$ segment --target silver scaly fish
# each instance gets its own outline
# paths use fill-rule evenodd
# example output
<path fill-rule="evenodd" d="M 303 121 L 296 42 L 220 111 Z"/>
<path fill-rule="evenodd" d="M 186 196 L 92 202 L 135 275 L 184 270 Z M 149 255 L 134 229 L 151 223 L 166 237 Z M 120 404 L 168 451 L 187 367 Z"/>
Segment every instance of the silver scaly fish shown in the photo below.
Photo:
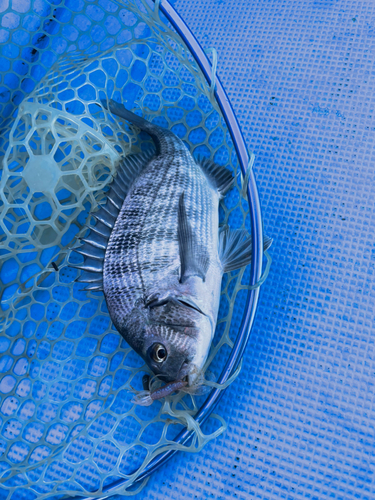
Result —
<path fill-rule="evenodd" d="M 191 387 L 199 375 L 207 357 L 215 330 L 220 298 L 222 274 L 247 265 L 251 259 L 251 239 L 244 230 L 219 230 L 218 210 L 220 198 L 233 186 L 234 179 L 230 171 L 206 159 L 196 161 L 181 140 L 170 131 L 149 122 L 111 100 L 108 105 L 103 101 L 104 106 L 151 136 L 155 148 L 146 152 L 127 156 L 120 164 L 105 205 L 92 214 L 97 221 L 77 251 L 85 257 L 83 264 L 75 266 L 83 270 L 77 281 L 88 283 L 86 290 L 103 290 L 111 319 L 119 332 L 133 349 L 142 357 L 154 373 L 169 382 L 186 380 Z M 265 248 L 269 247 L 272 240 L 265 237 Z"/>

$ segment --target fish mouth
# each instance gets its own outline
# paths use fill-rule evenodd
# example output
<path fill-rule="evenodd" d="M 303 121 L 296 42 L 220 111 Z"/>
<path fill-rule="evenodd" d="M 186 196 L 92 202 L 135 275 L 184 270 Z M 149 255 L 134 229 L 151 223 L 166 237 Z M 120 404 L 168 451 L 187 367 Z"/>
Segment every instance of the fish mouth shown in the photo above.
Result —
<path fill-rule="evenodd" d="M 182 365 L 179 373 L 178 380 L 185 381 L 187 382 L 189 388 L 196 384 L 197 379 L 199 379 L 200 371 L 197 367 L 196 365 L 192 365 L 187 359 Z"/>
<path fill-rule="evenodd" d="M 190 373 L 187 377 L 188 387 L 192 387 L 192 386 L 196 385 L 196 382 L 199 377 L 197 373 Z"/>
<path fill-rule="evenodd" d="M 188 378 L 189 376 L 189 363 L 187 360 L 183 362 L 179 371 L 179 373 L 177 379 L 189 382 Z"/>
<path fill-rule="evenodd" d="M 162 372 L 157 374 L 159 378 L 164 380 L 166 383 L 177 382 L 187 382 L 188 386 L 191 378 L 190 375 L 191 366 L 190 368 L 189 364 L 189 360 L 187 358 L 181 365 L 179 370 L 176 372 L 177 374 L 173 376 L 171 376 L 167 374 L 162 373 Z"/>

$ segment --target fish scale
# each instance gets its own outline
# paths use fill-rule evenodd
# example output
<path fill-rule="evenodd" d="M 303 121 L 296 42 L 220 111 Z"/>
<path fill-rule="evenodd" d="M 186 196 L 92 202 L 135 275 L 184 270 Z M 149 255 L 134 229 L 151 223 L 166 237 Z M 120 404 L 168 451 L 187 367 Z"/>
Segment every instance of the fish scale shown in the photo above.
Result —
<path fill-rule="evenodd" d="M 214 241 L 213 218 L 205 215 L 206 210 L 217 213 L 219 197 L 208 184 L 207 179 L 196 164 L 189 152 L 174 151 L 168 147 L 170 158 L 155 158 L 146 168 L 135 184 L 123 205 L 110 237 L 105 257 L 104 276 L 104 288 L 107 300 L 115 310 L 121 307 L 123 313 L 129 312 L 138 298 L 144 296 L 152 284 L 165 278 L 165 270 L 179 262 L 179 253 L 177 237 L 177 209 L 180 192 L 185 191 L 186 207 L 193 228 L 200 236 L 201 244 L 211 251 L 213 259 L 217 258 L 217 237 Z M 117 259 L 120 253 L 121 260 Z"/>
<path fill-rule="evenodd" d="M 116 328 L 155 373 L 161 375 L 168 381 L 187 379 L 190 386 L 200 379 L 200 373 L 207 357 L 216 326 L 221 284 L 223 273 L 247 265 L 251 259 L 251 237 L 242 229 L 232 231 L 225 227 L 219 234 L 218 219 L 219 200 L 234 183 L 231 172 L 208 159 L 194 160 L 182 141 L 171 132 L 149 122 L 112 101 L 102 103 L 105 108 L 149 134 L 154 142 L 154 149 L 126 157 L 118 166 L 118 175 L 113 181 L 107 194 L 107 203 L 93 215 L 97 222 L 78 250 L 84 257 L 84 263 L 76 266 L 83 270 L 77 281 L 88 283 L 87 290 L 103 290 L 111 318 Z M 266 249 L 273 241 L 265 237 Z"/>

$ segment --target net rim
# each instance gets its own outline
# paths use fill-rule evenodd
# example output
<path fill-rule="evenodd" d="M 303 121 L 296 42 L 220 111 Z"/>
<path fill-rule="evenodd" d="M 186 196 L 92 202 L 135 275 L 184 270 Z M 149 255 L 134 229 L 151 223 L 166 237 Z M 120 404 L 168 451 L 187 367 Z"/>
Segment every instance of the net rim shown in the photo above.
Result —
<path fill-rule="evenodd" d="M 243 135 L 231 104 L 218 75 L 213 72 L 211 63 L 206 53 L 190 29 L 168 0 L 152 0 L 155 4 L 155 11 L 160 10 L 184 42 L 200 68 L 209 86 L 215 89 L 213 93 L 223 115 L 235 148 L 243 177 L 247 179 L 246 191 L 248 200 L 252 240 L 252 257 L 249 282 L 250 288 L 247 295 L 246 304 L 240 328 L 230 355 L 217 381 L 219 385 L 225 383 L 234 373 L 241 361 L 248 343 L 259 301 L 260 287 L 255 286 L 260 280 L 262 273 L 263 247 L 262 217 L 258 191 L 254 173 L 251 166 L 248 172 L 250 158 Z M 213 389 L 194 417 L 197 423 L 201 425 L 207 420 L 221 399 L 226 389 Z M 179 450 L 170 450 L 159 455 L 149 462 L 133 484 L 138 484 L 146 479 L 175 455 Z M 185 430 L 178 434 L 174 440 L 178 444 L 185 444 L 193 437 L 194 430 Z M 112 492 L 127 481 L 124 477 L 104 487 L 102 492 L 109 496 Z M 78 495 L 71 500 L 95 500 L 96 497 L 85 497 Z"/>

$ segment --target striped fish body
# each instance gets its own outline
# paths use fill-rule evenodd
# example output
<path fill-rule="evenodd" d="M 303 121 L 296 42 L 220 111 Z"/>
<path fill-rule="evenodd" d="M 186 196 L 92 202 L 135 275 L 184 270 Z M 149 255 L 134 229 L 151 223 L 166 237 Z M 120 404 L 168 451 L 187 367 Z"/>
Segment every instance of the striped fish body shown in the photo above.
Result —
<path fill-rule="evenodd" d="M 116 327 L 128 342 L 151 366 L 155 373 L 163 373 L 169 379 L 174 380 L 183 375 L 179 373 L 183 363 L 192 364 L 196 373 L 201 368 L 206 358 L 213 334 L 219 302 L 222 268 L 218 251 L 218 215 L 219 193 L 210 184 L 202 169 L 195 161 L 181 140 L 171 134 L 162 133 L 160 153 L 151 158 L 135 181 L 123 203 L 109 240 L 105 255 L 103 279 L 104 291 L 110 315 Z M 182 193 L 187 217 L 196 242 L 208 263 L 204 279 L 198 276 L 192 276 L 183 283 L 180 282 L 181 272 L 180 251 L 178 238 L 179 204 Z M 153 362 L 148 349 L 156 343 L 165 346 L 168 352 L 172 351 L 171 343 L 184 350 L 182 356 L 176 356 L 163 366 Z M 180 304 L 176 301 L 183 298 L 195 305 L 201 312 Z M 174 322 L 160 319 L 160 315 L 168 316 L 165 309 L 169 307 L 169 315 L 178 314 Z M 169 298 L 168 303 L 149 308 L 147 304 Z M 187 315 L 193 318 L 190 322 L 186 319 L 181 323 L 181 318 Z M 181 328 L 189 329 L 184 333 Z"/>
<path fill-rule="evenodd" d="M 150 135 L 156 149 L 125 158 L 122 163 L 107 195 L 107 204 L 92 216 L 98 221 L 82 241 L 84 245 L 74 250 L 84 256 L 84 263 L 76 266 L 83 271 L 77 281 L 87 283 L 87 290 L 103 290 L 111 319 L 120 333 L 156 374 L 162 375 L 166 381 L 187 379 L 191 386 L 199 375 L 207 356 L 215 329 L 219 304 L 222 273 L 238 269 L 251 261 L 251 239 L 245 230 L 233 230 L 226 228 L 219 232 L 218 221 L 219 200 L 233 184 L 232 173 L 208 160 L 195 161 L 181 140 L 171 132 L 148 122 L 111 100 L 108 107 L 111 112 L 125 119 Z M 271 244 L 271 238 L 265 238 L 265 249 Z"/>
<path fill-rule="evenodd" d="M 218 252 L 218 213 L 219 195 L 209 184 L 201 169 L 184 146 L 174 148 L 172 143 L 168 155 L 157 156 L 151 160 L 135 182 L 124 202 L 111 234 L 105 256 L 104 273 L 104 290 L 110 313 L 117 327 L 140 299 L 144 299 L 163 288 L 172 286 L 176 289 L 184 289 L 188 286 L 179 284 L 179 272 L 180 264 L 178 238 L 178 207 L 181 194 L 184 193 L 186 210 L 192 229 L 209 256 L 210 266 L 205 282 L 201 281 L 204 289 L 211 284 L 211 275 L 214 280 L 220 279 L 221 269 Z"/>

